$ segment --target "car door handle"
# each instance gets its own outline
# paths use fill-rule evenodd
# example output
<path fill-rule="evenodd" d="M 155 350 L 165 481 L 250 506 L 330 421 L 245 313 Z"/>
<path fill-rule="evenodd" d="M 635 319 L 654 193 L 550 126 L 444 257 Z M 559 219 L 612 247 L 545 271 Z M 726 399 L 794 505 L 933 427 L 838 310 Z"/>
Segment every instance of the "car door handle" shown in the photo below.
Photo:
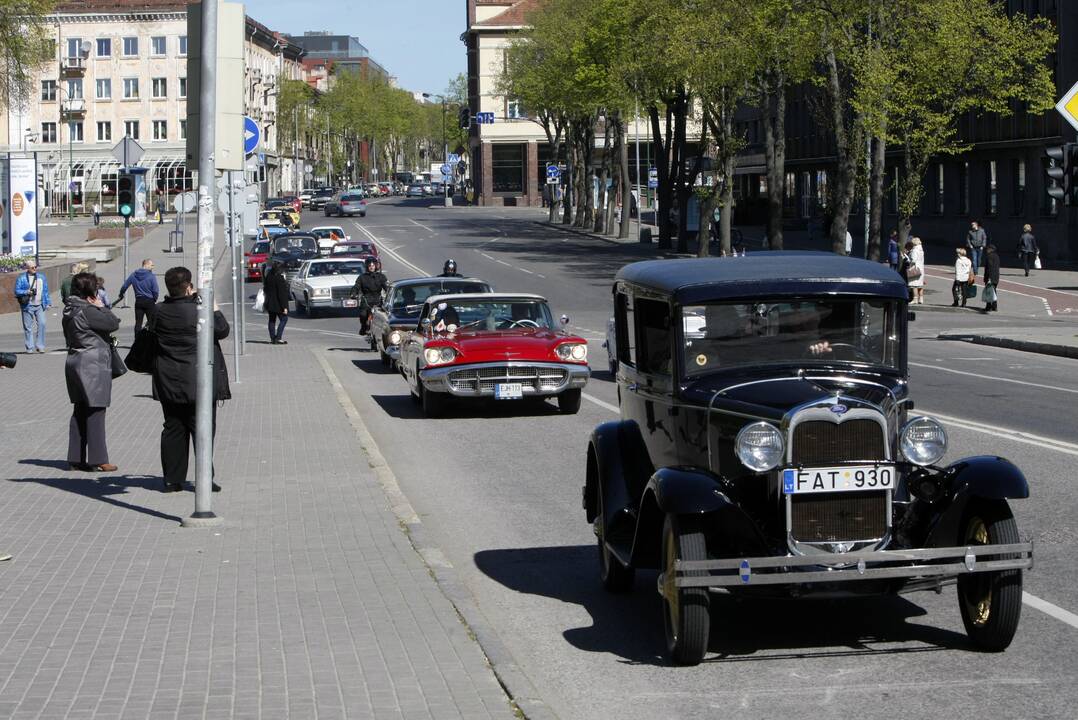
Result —
<path fill-rule="evenodd" d="M 631 383 L 626 387 L 627 391 L 631 392 L 635 392 L 639 390 L 639 384 L 637 383 Z"/>

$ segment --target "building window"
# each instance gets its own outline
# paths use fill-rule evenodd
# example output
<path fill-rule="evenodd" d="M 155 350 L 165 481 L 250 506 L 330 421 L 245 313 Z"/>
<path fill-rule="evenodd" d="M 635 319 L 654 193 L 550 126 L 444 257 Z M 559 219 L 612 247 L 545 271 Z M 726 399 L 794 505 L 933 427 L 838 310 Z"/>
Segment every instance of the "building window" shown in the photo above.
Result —
<path fill-rule="evenodd" d="M 95 84 L 96 90 L 96 98 L 104 100 L 111 99 L 111 79 L 105 78 L 96 80 Z"/>
<path fill-rule="evenodd" d="M 80 143 L 84 141 L 83 128 L 83 122 L 79 121 L 77 122 L 69 122 L 69 131 L 70 141 Z"/>
<path fill-rule="evenodd" d="M 822 209 L 826 209 L 828 205 L 828 175 L 826 170 L 818 170 L 816 173 L 816 202 L 818 207 Z"/>
<path fill-rule="evenodd" d="M 178 80 L 178 97 L 182 99 L 187 97 L 187 77 L 180 77 Z"/>
<path fill-rule="evenodd" d="M 187 140 L 187 120 L 179 120 L 180 134 L 180 140 Z"/>
<path fill-rule="evenodd" d="M 154 141 L 165 141 L 168 139 L 167 134 L 167 124 L 165 120 L 154 120 L 152 127 Z"/>
<path fill-rule="evenodd" d="M 133 57 L 138 55 L 138 37 L 124 37 L 122 41 L 123 43 L 123 57 Z"/>
<path fill-rule="evenodd" d="M 1013 213 L 1017 216 L 1022 216 L 1025 212 L 1026 178 L 1026 165 L 1023 159 L 1013 159 L 1012 175 L 1014 183 L 1013 194 L 1014 202 Z"/>
<path fill-rule="evenodd" d="M 128 120 L 124 122 L 125 135 L 137 140 L 139 139 L 139 121 L 135 120 Z"/>
<path fill-rule="evenodd" d="M 934 212 L 938 215 L 943 215 L 945 211 L 945 192 L 944 169 L 944 165 L 940 163 L 936 165 L 935 200 Z"/>
<path fill-rule="evenodd" d="M 99 121 L 97 124 L 97 140 L 100 142 L 107 141 L 111 141 L 112 137 L 111 130 L 111 122 L 105 121 Z"/>
<path fill-rule="evenodd" d="M 151 55 L 156 56 L 162 56 L 166 55 L 167 50 L 166 37 L 164 36 L 153 36 L 151 39 Z"/>
<path fill-rule="evenodd" d="M 187 37 L 187 35 L 179 36 L 179 56 L 186 56 L 188 52 L 187 47 Z"/>
<path fill-rule="evenodd" d="M 41 101 L 55 101 L 57 92 L 57 84 L 56 80 L 41 80 Z"/>
<path fill-rule="evenodd" d="M 67 100 L 83 99 L 83 83 L 82 79 L 69 79 L 67 82 Z"/>
<path fill-rule="evenodd" d="M 54 122 L 43 122 L 41 125 L 41 141 L 44 143 L 57 143 L 57 124 Z"/>
<path fill-rule="evenodd" d="M 511 99 L 507 101 L 506 114 L 507 119 L 525 119 L 528 117 L 522 102 L 516 99 Z"/>
<path fill-rule="evenodd" d="M 515 194 L 522 194 L 524 186 L 525 145 L 520 143 L 501 143 L 491 145 L 492 169 L 492 188 L 494 193 Z"/>
<path fill-rule="evenodd" d="M 138 99 L 139 95 L 139 89 L 138 78 L 123 78 L 123 95 L 124 99 Z"/>
<path fill-rule="evenodd" d="M 988 163 L 986 179 L 986 214 L 993 216 L 998 215 L 998 186 L 997 161 L 992 160 Z"/>
<path fill-rule="evenodd" d="M 793 172 L 786 172 L 784 176 L 784 190 L 783 205 L 787 208 L 792 208 L 796 201 L 796 174 Z"/>
<path fill-rule="evenodd" d="M 66 41 L 67 58 L 72 59 L 81 57 L 81 38 L 75 37 L 68 37 Z"/>
<path fill-rule="evenodd" d="M 106 58 L 111 57 L 112 52 L 111 39 L 109 38 L 98 38 L 96 42 L 96 56 L 100 58 Z"/>
<path fill-rule="evenodd" d="M 166 78 L 152 78 L 152 98 L 167 98 L 167 83 Z"/>
<path fill-rule="evenodd" d="M 970 211 L 970 189 L 969 166 L 969 162 L 963 162 L 958 164 L 959 178 L 959 215 L 968 215 Z"/>

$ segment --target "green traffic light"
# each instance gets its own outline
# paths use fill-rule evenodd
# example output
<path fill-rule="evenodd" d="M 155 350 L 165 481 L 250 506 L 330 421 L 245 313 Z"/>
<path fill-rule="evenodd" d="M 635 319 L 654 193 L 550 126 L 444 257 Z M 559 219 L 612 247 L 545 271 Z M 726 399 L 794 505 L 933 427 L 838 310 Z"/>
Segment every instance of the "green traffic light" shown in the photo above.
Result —
<path fill-rule="evenodd" d="M 132 209 L 130 205 L 123 204 L 125 205 L 121 205 L 119 209 L 122 216 L 128 216 L 132 214 Z"/>

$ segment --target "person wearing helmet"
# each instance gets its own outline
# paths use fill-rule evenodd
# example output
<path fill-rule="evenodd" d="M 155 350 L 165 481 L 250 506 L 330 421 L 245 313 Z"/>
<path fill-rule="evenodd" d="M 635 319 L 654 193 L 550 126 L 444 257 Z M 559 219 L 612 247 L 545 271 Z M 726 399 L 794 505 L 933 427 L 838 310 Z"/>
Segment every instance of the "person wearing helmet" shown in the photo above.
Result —
<path fill-rule="evenodd" d="M 368 257 L 365 264 L 365 272 L 358 277 L 351 293 L 351 297 L 360 299 L 359 307 L 361 324 L 360 334 L 365 335 L 369 332 L 373 308 L 381 304 L 383 295 L 388 285 L 386 277 L 377 270 L 377 260 L 373 257 Z"/>
<path fill-rule="evenodd" d="M 452 259 L 447 259 L 444 265 L 443 271 L 438 277 L 463 277 L 457 270 L 457 266 L 456 261 Z"/>

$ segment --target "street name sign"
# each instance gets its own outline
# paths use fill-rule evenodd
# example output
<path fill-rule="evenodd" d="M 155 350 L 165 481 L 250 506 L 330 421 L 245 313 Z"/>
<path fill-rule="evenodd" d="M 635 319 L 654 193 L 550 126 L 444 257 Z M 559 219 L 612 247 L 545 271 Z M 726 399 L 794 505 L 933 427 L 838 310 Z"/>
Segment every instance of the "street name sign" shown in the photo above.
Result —
<path fill-rule="evenodd" d="M 145 151 L 138 142 L 129 136 L 125 136 L 122 140 L 113 147 L 112 152 L 113 157 L 125 168 L 137 166 L 139 162 L 144 155 Z"/>
<path fill-rule="evenodd" d="M 476 114 L 476 124 L 495 124 L 495 116 L 493 112 L 480 112 Z"/>
<path fill-rule="evenodd" d="M 244 116 L 244 150 L 245 154 L 251 154 L 258 147 L 260 140 L 260 131 L 256 122 L 250 116 Z"/>

